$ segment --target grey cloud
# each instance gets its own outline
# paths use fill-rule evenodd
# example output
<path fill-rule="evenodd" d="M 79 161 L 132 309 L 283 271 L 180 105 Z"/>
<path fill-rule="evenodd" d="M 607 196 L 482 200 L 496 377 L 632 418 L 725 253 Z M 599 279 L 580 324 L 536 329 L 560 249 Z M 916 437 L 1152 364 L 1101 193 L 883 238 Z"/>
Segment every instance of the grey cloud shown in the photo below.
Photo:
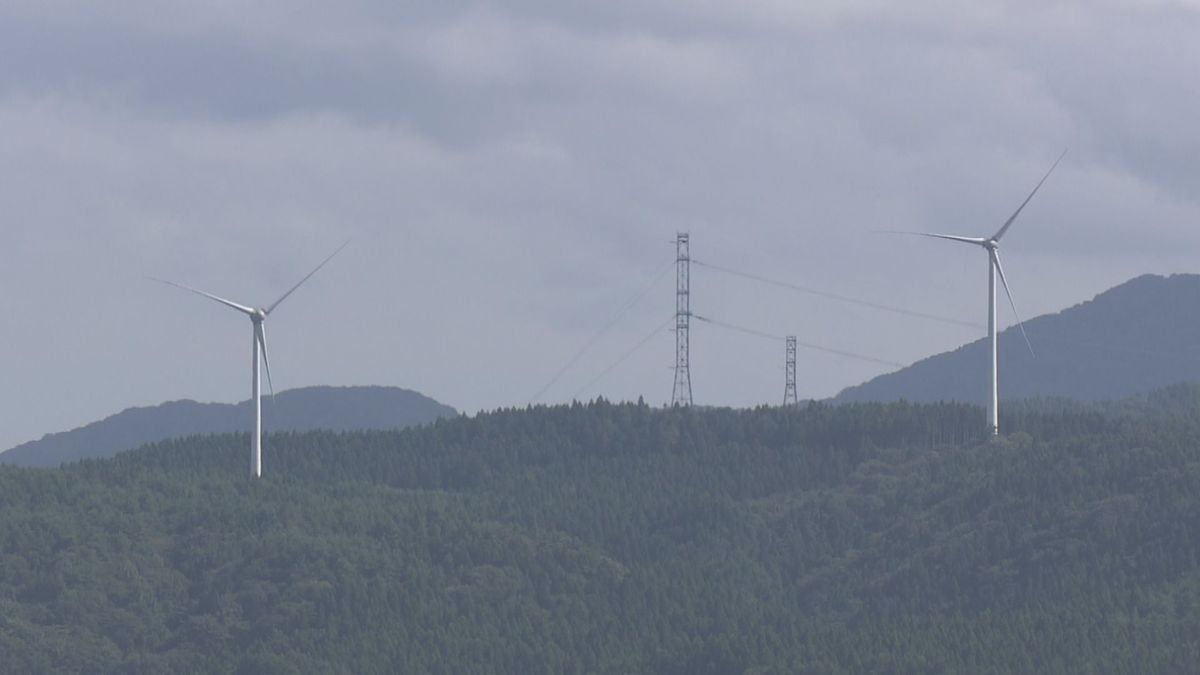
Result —
<path fill-rule="evenodd" d="M 671 256 L 674 231 L 692 230 L 695 257 L 839 292 L 970 318 L 980 314 L 984 263 L 956 250 L 872 234 L 878 229 L 935 229 L 984 234 L 1004 221 L 1064 144 L 1072 153 L 1008 239 L 1006 264 L 1025 315 L 1061 309 L 1140 272 L 1189 271 L 1196 246 L 1195 87 L 1194 4 L 1070 2 L 907 3 L 673 2 L 556 3 L 525 0 L 506 3 L 125 3 L 112 7 L 10 2 L 0 13 L 0 203 L 5 204 L 3 286 L 25 291 L 4 296 L 2 332 L 14 349 L 0 360 L 2 408 L 23 412 L 0 436 L 0 447 L 133 405 L 182 396 L 233 401 L 246 395 L 241 324 L 142 281 L 143 274 L 168 276 L 252 301 L 271 296 L 346 235 L 357 241 L 272 327 L 277 385 L 380 383 L 415 387 L 466 410 L 522 403 Z M 974 332 L 871 312 L 696 271 L 696 311 L 897 361 L 912 360 L 976 337 Z M 782 356 L 773 343 L 696 327 L 696 391 L 703 402 L 746 404 L 776 399 Z M 668 278 L 548 395 L 563 401 L 671 313 Z M 587 393 L 662 400 L 669 393 L 670 335 L 663 334 Z M 805 353 L 800 364 L 803 395 L 827 395 L 879 372 L 879 367 Z M 40 333 L 49 306 L 55 331 Z"/>

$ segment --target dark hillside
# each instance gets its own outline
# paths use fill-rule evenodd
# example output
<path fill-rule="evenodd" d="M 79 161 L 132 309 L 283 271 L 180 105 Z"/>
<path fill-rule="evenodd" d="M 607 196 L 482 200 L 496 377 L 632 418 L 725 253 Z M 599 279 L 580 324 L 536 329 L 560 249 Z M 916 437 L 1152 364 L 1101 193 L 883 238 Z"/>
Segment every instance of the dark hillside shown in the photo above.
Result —
<path fill-rule="evenodd" d="M 237 404 L 203 403 L 183 399 L 151 407 L 131 408 L 103 420 L 70 431 L 45 435 L 42 439 L 20 445 L 0 454 L 0 463 L 28 466 L 51 467 L 85 458 L 106 457 L 150 443 L 176 437 L 248 430 L 252 424 L 253 414 L 250 400 Z M 282 391 L 273 399 L 264 397 L 264 423 L 267 431 L 398 429 L 456 415 L 456 410 L 415 392 L 393 387 L 337 387 L 319 386 Z"/>
<path fill-rule="evenodd" d="M 1016 327 L 999 334 L 1000 394 L 1005 399 L 1063 397 L 1086 401 L 1121 399 L 1183 381 L 1200 382 L 1200 311 L 1200 275 L 1177 275 L 1166 277 L 1144 275 L 1105 292 L 1094 299 L 1052 315 L 1040 316 L 1025 323 L 1037 356 L 1032 357 Z M 987 343 L 982 339 L 950 352 L 940 354 L 845 390 L 833 400 L 841 402 L 908 400 L 918 402 L 949 400 L 983 404 L 987 386 Z"/>
<path fill-rule="evenodd" d="M 503 412 L 396 432 L 279 434 L 268 437 L 269 472 L 257 482 L 246 476 L 244 434 L 176 440 L 51 472 L 0 466 L 0 652 L 11 672 L 478 673 L 1115 673 L 1190 672 L 1200 654 L 1200 409 L 1182 403 L 1193 393 L 1179 390 L 1169 413 L 1149 415 L 1130 410 L 1022 411 L 1003 421 L 1015 433 L 992 443 L 974 437 L 983 412 L 964 405 L 814 405 L 800 410 L 662 410 L 606 403 Z"/>

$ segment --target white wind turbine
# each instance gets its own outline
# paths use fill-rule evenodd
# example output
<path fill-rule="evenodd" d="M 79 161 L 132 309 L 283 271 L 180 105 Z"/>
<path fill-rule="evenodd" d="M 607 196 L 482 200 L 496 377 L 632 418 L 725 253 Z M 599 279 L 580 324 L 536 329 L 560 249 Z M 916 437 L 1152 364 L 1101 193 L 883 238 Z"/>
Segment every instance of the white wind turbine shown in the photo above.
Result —
<path fill-rule="evenodd" d="M 252 322 L 253 327 L 252 348 L 252 393 L 254 413 L 254 431 L 252 437 L 252 457 L 251 470 L 255 477 L 261 477 L 261 446 L 262 422 L 260 392 L 260 349 L 272 395 L 274 396 L 266 344 L 264 322 L 273 311 L 288 297 L 350 243 L 346 241 L 290 289 L 266 308 L 255 308 L 240 304 L 203 291 L 170 281 L 159 279 L 153 280 L 201 295 L 238 311 L 248 316 Z"/>
<path fill-rule="evenodd" d="M 999 434 L 998 413 L 997 320 L 996 297 L 997 299 L 996 278 L 998 273 L 1012 307 L 1022 334 L 1031 353 L 1033 349 L 1018 313 L 1000 261 L 999 242 L 1025 207 L 1030 201 L 1066 154 L 1064 150 L 1026 199 L 996 233 L 988 238 L 980 238 L 918 232 L 904 233 L 942 239 L 980 246 L 987 251 L 988 257 L 989 295 L 988 319 L 990 386 L 987 404 L 988 428 L 992 436 Z"/>

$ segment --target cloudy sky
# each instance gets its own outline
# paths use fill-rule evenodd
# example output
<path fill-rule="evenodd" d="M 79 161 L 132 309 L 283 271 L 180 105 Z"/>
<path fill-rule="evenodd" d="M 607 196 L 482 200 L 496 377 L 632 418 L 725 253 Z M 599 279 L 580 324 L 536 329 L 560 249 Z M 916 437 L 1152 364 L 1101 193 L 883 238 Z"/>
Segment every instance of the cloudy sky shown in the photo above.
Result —
<path fill-rule="evenodd" d="M 0 449 L 128 408 L 178 398 L 232 402 L 249 396 L 250 322 L 219 305 L 146 280 L 147 275 L 173 279 L 248 303 L 266 305 L 347 237 L 354 243 L 274 314 L 268 325 L 275 385 L 382 384 L 414 388 L 467 412 L 526 403 L 615 315 L 622 318 L 544 394 L 547 403 L 599 395 L 664 403 L 671 394 L 673 334 L 656 328 L 673 313 L 674 233 L 689 230 L 698 260 L 868 300 L 982 323 L 986 256 L 954 244 L 877 234 L 892 228 L 989 235 L 1008 217 L 1064 147 L 1071 152 L 1005 239 L 1006 268 L 1025 316 L 1061 310 L 1140 273 L 1198 272 L 1200 245 L 1200 4 L 1195 0 L 880 1 L 708 0 L 429 2 L 261 0 L 80 2 L 6 0 L 0 17 Z M 903 363 L 977 339 L 983 330 L 870 310 L 698 268 L 693 271 L 693 311 L 767 332 Z M 736 405 L 776 402 L 782 395 L 783 345 L 709 325 L 693 327 L 693 380 L 697 402 Z M 889 368 L 803 349 L 799 357 L 800 396 L 827 396 Z M 644 346 L 594 384 L 589 383 L 649 334 Z M 646 287 L 644 300 L 620 313 Z"/>

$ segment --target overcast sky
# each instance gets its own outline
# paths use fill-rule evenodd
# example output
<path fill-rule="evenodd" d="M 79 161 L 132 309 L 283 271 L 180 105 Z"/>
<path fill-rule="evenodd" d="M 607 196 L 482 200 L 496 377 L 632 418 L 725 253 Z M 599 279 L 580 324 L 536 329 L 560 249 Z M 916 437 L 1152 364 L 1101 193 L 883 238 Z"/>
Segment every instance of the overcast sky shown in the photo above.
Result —
<path fill-rule="evenodd" d="M 674 337 L 664 329 L 592 387 L 584 387 L 672 314 L 674 233 L 690 230 L 696 259 L 838 293 L 982 323 L 985 317 L 986 255 L 956 244 L 876 234 L 890 228 L 988 236 L 1003 223 L 1065 146 L 1071 152 L 1004 240 L 1005 267 L 1024 316 L 1059 311 L 1141 273 L 1198 272 L 1200 247 L 1200 5 L 1194 0 L 949 1 L 797 0 L 515 0 L 500 3 L 127 0 L 119 3 L 6 0 L 0 17 L 0 449 L 133 407 L 181 398 L 232 402 L 249 396 L 250 323 L 219 305 L 145 279 L 166 277 L 250 304 L 267 305 L 346 238 L 354 243 L 274 314 L 267 327 L 276 387 L 319 384 L 384 384 L 415 389 L 467 412 L 525 403 L 642 288 L 654 288 L 545 394 L 547 403 L 594 396 L 669 401 Z M 979 337 L 983 330 L 896 315 L 813 297 L 698 268 L 693 271 L 693 310 L 706 316 L 904 364 Z M 783 345 L 705 324 L 692 328 L 694 392 L 698 403 L 747 406 L 782 399 Z M 802 349 L 798 366 L 801 397 L 824 397 L 889 368 Z"/>

